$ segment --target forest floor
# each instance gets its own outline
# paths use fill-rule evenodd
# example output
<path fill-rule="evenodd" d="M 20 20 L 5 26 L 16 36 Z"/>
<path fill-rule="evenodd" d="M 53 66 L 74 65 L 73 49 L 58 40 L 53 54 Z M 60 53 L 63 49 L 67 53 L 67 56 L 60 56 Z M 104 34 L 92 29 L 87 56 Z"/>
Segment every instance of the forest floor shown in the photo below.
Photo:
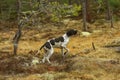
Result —
<path fill-rule="evenodd" d="M 92 25 L 88 24 L 91 29 L 90 33 L 88 32 L 83 32 L 79 29 L 81 29 L 81 23 L 76 23 L 76 25 L 71 25 L 72 23 L 71 21 L 70 24 L 66 27 L 54 27 L 50 26 L 42 28 L 29 28 L 23 29 L 22 34 L 22 36 L 19 43 L 18 54 L 17 56 L 13 56 L 13 48 L 12 39 L 14 36 L 15 32 L 17 29 L 16 28 L 0 29 L 0 80 L 120 80 L 120 48 L 118 47 L 120 44 L 120 30 L 119 25 L 120 27 L 120 22 L 116 22 L 115 24 L 115 28 L 110 28 L 108 24 L 108 23 L 101 25 L 94 24 Z M 40 55 L 36 55 L 37 50 L 45 43 L 48 39 L 63 35 L 69 28 L 74 28 L 78 30 L 78 34 L 70 38 L 70 41 L 67 47 L 68 47 L 70 51 L 65 60 L 63 60 L 60 49 L 55 49 L 55 51 L 53 55 L 50 59 L 52 63 L 53 64 L 42 63 L 38 63 L 37 61 L 42 59 L 43 55 L 43 51 L 42 50 Z M 92 43 L 94 43 L 95 47 L 95 51 L 93 48 Z M 104 47 L 106 46 L 113 46 L 111 47 Z M 118 45 L 117 47 L 115 46 Z"/>

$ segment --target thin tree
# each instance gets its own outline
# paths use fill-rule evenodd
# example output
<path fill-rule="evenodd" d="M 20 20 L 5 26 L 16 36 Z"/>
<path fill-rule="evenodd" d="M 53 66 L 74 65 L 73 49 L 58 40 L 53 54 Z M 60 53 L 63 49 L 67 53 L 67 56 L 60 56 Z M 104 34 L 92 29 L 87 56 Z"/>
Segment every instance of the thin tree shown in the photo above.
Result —
<path fill-rule="evenodd" d="M 13 38 L 13 46 L 14 46 L 14 51 L 13 52 L 14 52 L 14 55 L 17 55 L 18 44 L 19 44 L 19 41 L 22 33 L 21 31 L 22 31 L 22 27 L 27 22 L 30 20 L 31 17 L 34 15 L 34 13 L 32 13 L 27 17 L 27 19 L 25 18 L 25 19 L 23 19 L 22 21 L 20 21 L 20 13 L 21 13 L 21 0 L 17 0 L 17 4 L 18 6 L 17 6 L 17 9 L 18 11 L 17 11 L 17 14 L 18 14 L 17 21 L 18 21 L 18 29 L 17 32 L 15 34 L 14 38 Z M 39 11 L 39 8 L 38 9 L 37 11 Z M 38 6 L 39 7 L 39 6 Z"/>
<path fill-rule="evenodd" d="M 110 5 L 108 0 L 105 0 L 105 2 L 107 9 L 107 20 L 110 20 L 111 16 L 110 18 L 111 15 L 110 14 Z"/>
<path fill-rule="evenodd" d="M 110 4 L 109 0 L 105 0 L 105 1 L 107 8 L 107 20 L 110 20 L 111 26 L 111 28 L 115 27 L 113 25 L 113 12 L 110 6 Z"/>
<path fill-rule="evenodd" d="M 82 2 L 82 8 L 83 20 L 83 31 L 87 31 L 87 25 L 86 14 L 87 14 L 86 11 L 86 2 L 87 4 L 86 0 L 81 0 Z"/>
<path fill-rule="evenodd" d="M 68 0 L 68 4 L 71 5 L 72 3 L 72 1 L 70 0 Z"/>
<path fill-rule="evenodd" d="M 91 22 L 91 18 L 90 11 L 90 1 L 88 0 L 86 0 L 86 20 L 87 22 Z"/>
<path fill-rule="evenodd" d="M 14 52 L 13 52 L 15 56 L 17 54 L 17 50 L 19 41 L 21 36 L 21 25 L 19 25 L 20 19 L 21 7 L 21 0 L 17 0 L 17 19 L 18 25 L 18 29 L 13 39 Z"/>

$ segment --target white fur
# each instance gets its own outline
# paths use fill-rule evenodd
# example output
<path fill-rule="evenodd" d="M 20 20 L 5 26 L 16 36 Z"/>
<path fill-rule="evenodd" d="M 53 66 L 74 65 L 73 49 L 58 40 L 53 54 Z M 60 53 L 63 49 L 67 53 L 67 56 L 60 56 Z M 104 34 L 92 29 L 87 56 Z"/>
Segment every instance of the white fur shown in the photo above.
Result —
<path fill-rule="evenodd" d="M 49 59 L 54 52 L 54 51 L 53 47 L 57 47 L 62 48 L 62 56 L 64 57 L 65 56 L 64 51 L 65 48 L 67 54 L 69 50 L 66 48 L 66 44 L 67 45 L 69 41 L 69 38 L 65 33 L 62 37 L 64 38 L 64 42 L 55 42 L 55 45 L 54 46 L 50 44 L 51 45 L 51 49 L 49 49 L 45 47 L 43 48 L 47 51 L 46 52 L 42 60 L 42 61 L 44 64 L 46 59 L 48 62 L 49 63 L 51 63 Z M 50 40 L 47 41 L 50 42 Z M 53 37 L 53 39 L 54 39 L 54 38 Z"/>

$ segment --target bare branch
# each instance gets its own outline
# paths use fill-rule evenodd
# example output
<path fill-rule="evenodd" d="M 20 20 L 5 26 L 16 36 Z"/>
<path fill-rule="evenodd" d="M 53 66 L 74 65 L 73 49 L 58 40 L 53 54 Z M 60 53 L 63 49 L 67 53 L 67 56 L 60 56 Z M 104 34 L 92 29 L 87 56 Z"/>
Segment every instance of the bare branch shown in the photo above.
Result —
<path fill-rule="evenodd" d="M 94 43 L 92 41 L 92 46 L 93 50 L 96 50 Z"/>

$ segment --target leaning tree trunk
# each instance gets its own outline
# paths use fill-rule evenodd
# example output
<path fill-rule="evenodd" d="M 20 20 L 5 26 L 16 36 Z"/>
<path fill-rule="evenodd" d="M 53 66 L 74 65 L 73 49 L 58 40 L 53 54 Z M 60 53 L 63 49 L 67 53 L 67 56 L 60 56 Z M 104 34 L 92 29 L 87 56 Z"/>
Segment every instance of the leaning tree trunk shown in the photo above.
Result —
<path fill-rule="evenodd" d="M 13 42 L 14 45 L 14 55 L 17 55 L 18 44 L 21 36 L 21 28 L 19 28 L 15 35 L 14 39 L 13 37 L 14 43 Z"/>
<path fill-rule="evenodd" d="M 18 29 L 13 39 L 14 51 L 13 51 L 14 55 L 17 55 L 17 49 L 18 49 L 19 40 L 20 40 L 21 34 L 23 33 L 21 31 L 22 30 L 22 27 L 27 21 L 29 21 L 33 14 L 34 15 L 34 13 L 31 13 L 32 14 L 27 17 L 27 19 L 24 19 L 22 21 L 20 21 L 20 13 L 21 13 L 21 0 L 17 0 L 18 3 L 17 4 L 18 5 L 18 9 L 17 9 L 18 10 L 17 13 L 18 13 L 18 18 L 17 18 L 17 21 L 18 21 Z M 39 11 L 39 8 L 38 9 L 37 11 Z M 39 1 L 40 1 L 40 0 Z M 38 6 L 39 7 L 39 6 Z"/>
<path fill-rule="evenodd" d="M 18 9 L 17 14 L 17 19 L 18 25 L 18 29 L 13 39 L 14 50 L 15 51 L 13 52 L 15 56 L 17 53 L 18 45 L 21 35 L 21 25 L 19 25 L 20 19 L 21 6 L 21 0 L 17 0 L 17 11 Z"/>
<path fill-rule="evenodd" d="M 87 25 L 86 14 L 87 14 L 86 11 L 86 0 L 81 0 L 82 2 L 82 8 L 83 20 L 83 31 L 87 31 Z"/>

